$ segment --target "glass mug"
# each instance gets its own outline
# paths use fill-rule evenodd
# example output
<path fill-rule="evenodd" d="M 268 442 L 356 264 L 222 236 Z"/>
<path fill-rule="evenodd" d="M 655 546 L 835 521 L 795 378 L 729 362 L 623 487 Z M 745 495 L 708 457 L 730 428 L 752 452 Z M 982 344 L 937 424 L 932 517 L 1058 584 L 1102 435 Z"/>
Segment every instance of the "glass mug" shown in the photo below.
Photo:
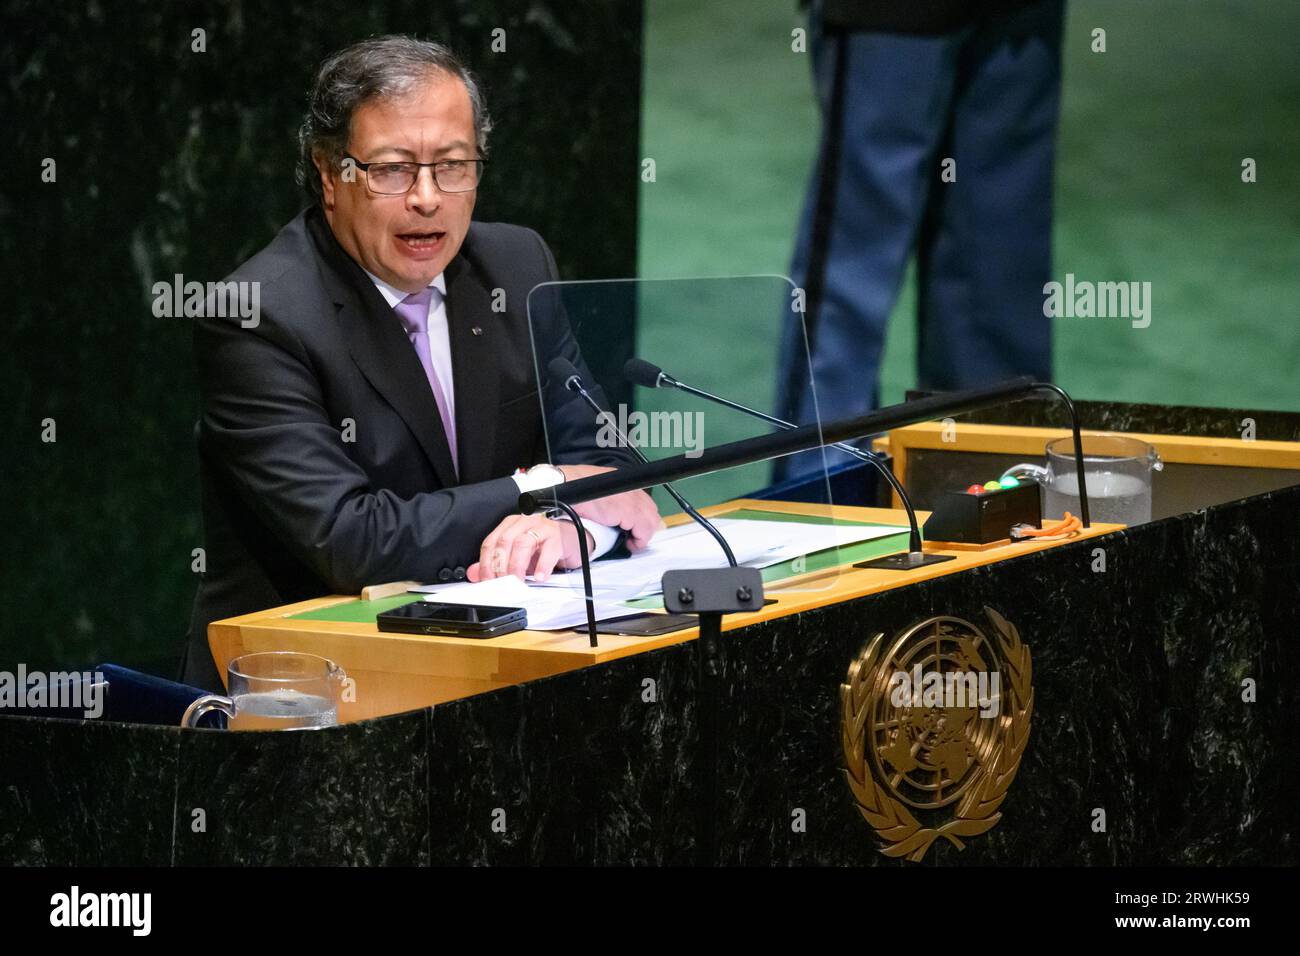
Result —
<path fill-rule="evenodd" d="M 337 664 L 319 656 L 297 652 L 278 651 L 246 654 L 231 661 L 227 667 L 229 696 L 206 695 L 195 700 L 185 712 L 180 726 L 194 728 L 201 717 L 214 709 L 226 714 L 230 730 L 294 730 L 317 729 L 338 724 L 337 714 L 346 675 Z"/>
<path fill-rule="evenodd" d="M 1152 472 L 1162 470 L 1164 465 L 1154 447 L 1137 439 L 1116 435 L 1084 435 L 1081 440 L 1091 521 L 1130 526 L 1150 522 L 1152 513 Z M 1067 511 L 1081 518 L 1078 480 L 1072 435 L 1049 441 L 1046 446 L 1046 468 L 1029 463 L 1016 465 L 1006 470 L 1002 475 L 1028 476 L 1038 480 L 1043 490 L 1043 516 L 1045 521 L 1058 519 Z"/>

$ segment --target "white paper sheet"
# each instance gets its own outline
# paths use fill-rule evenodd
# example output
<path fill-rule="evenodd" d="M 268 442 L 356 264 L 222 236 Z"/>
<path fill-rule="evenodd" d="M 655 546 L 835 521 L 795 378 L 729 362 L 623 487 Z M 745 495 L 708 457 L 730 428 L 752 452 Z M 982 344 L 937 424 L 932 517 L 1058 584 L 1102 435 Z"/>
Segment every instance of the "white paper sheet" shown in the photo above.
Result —
<path fill-rule="evenodd" d="M 726 567 L 726 558 L 714 538 L 694 522 L 661 531 L 646 550 L 626 559 L 594 562 L 591 569 L 597 621 L 636 613 L 618 602 L 661 593 L 662 573 L 672 569 Z M 528 612 L 529 628 L 542 630 L 565 629 L 586 625 L 581 571 L 555 573 L 548 581 L 525 583 L 512 575 L 475 584 L 465 583 L 430 585 L 411 589 L 429 595 L 426 599 L 446 602 L 524 607 Z M 821 551 L 906 532 L 907 527 L 889 526 L 831 525 L 793 522 L 722 518 L 712 522 L 728 541 L 739 564 L 762 568 Z"/>
<path fill-rule="evenodd" d="M 661 580 L 664 572 L 672 569 L 726 567 L 726 558 L 718 544 L 703 528 L 693 522 L 663 531 L 654 537 L 649 548 L 626 559 L 596 562 L 592 566 L 593 592 L 599 600 L 624 600 L 661 593 Z M 747 519 L 716 519 L 712 522 L 728 542 L 739 564 L 763 568 L 828 549 L 845 546 L 907 531 L 907 527 L 887 526 L 834 525 Z M 557 573 L 546 582 L 535 586 L 582 591 L 581 572 Z"/>

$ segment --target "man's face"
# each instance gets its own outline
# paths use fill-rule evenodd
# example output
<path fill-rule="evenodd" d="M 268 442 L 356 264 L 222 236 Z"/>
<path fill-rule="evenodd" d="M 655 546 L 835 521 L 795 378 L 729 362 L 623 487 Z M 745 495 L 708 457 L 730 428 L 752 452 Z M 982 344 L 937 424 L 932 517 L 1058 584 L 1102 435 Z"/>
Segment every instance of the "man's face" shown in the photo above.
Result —
<path fill-rule="evenodd" d="M 342 170 L 325 168 L 318 162 L 322 182 L 324 211 L 334 235 L 353 259 L 372 274 L 408 294 L 422 290 L 443 270 L 460 249 L 470 222 L 477 191 L 443 194 L 434 183 L 432 167 L 422 168 L 415 184 L 405 195 L 376 195 L 367 188 L 365 172 L 355 170 L 355 182 L 345 182 Z M 477 158 L 472 108 L 466 87 L 458 78 L 435 74 L 404 98 L 371 100 L 354 110 L 347 152 L 359 162 L 432 162 L 436 160 Z"/>

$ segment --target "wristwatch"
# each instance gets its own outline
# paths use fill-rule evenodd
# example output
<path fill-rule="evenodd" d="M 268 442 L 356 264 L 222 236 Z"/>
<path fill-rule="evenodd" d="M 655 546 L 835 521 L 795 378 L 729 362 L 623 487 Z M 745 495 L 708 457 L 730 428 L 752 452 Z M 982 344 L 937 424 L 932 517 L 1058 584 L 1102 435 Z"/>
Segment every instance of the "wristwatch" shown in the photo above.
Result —
<path fill-rule="evenodd" d="M 531 492 L 564 483 L 566 479 L 562 470 L 553 464 L 544 463 L 533 466 L 526 471 L 516 473 L 515 478 L 521 492 Z"/>

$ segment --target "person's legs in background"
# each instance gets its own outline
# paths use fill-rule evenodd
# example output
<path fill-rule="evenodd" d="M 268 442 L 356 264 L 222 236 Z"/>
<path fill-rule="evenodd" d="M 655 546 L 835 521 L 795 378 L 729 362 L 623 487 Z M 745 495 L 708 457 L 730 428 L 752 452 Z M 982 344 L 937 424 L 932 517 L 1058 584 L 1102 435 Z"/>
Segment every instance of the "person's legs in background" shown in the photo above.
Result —
<path fill-rule="evenodd" d="M 963 388 L 1024 374 L 1050 381 L 1052 367 L 1050 319 L 1043 314 L 1043 285 L 1051 280 L 1052 185 L 1060 91 L 1063 0 L 1043 0 L 1013 14 L 981 21 L 962 46 L 951 118 L 931 178 L 930 200 L 918 243 L 918 375 L 920 388 L 941 390 Z M 941 182 L 941 160 L 955 158 L 956 182 Z"/>
<path fill-rule="evenodd" d="M 807 353 L 795 314 L 789 324 L 783 348 L 782 378 L 778 386 L 778 412 L 800 424 L 814 421 L 818 411 L 823 421 L 865 412 L 875 406 L 887 319 L 895 303 L 921 219 L 938 145 L 946 127 L 962 34 L 919 36 L 861 31 L 823 35 L 813 29 L 814 78 L 824 120 L 821 153 L 807 192 L 792 264 L 792 279 L 806 294 Z M 797 463 L 787 459 L 778 474 L 799 474 L 821 465 L 820 456 L 799 456 Z M 815 411 L 807 379 L 809 352 L 818 407 Z"/>

